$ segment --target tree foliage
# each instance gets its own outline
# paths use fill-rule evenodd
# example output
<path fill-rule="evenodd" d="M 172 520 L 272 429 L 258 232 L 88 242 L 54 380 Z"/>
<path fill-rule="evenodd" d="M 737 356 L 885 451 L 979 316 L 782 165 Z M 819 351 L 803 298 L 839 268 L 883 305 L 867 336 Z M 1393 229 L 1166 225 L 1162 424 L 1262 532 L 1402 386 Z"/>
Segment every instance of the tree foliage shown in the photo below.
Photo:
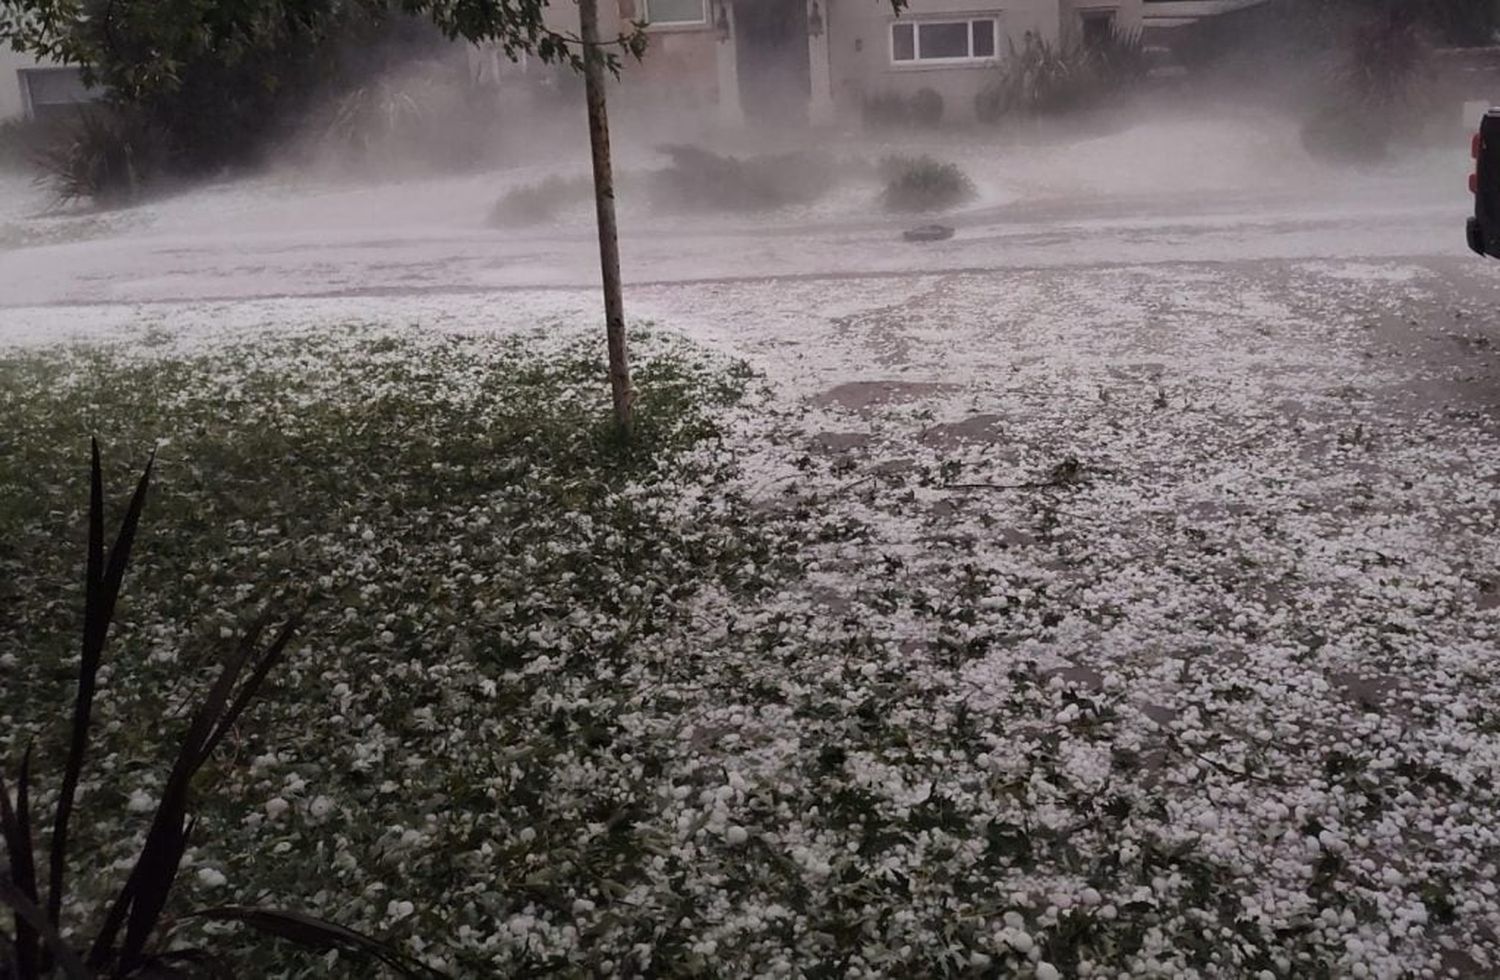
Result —
<path fill-rule="evenodd" d="M 1474 45 L 1493 43 L 1500 28 L 1500 0 L 1280 0 L 1292 26 L 1303 39 L 1318 43 L 1338 43 L 1350 30 L 1375 24 L 1418 32 L 1441 44 Z"/>
<path fill-rule="evenodd" d="M 525 54 L 547 63 L 563 62 L 579 69 L 584 49 L 578 37 L 555 30 L 544 21 L 549 0 L 0 0 L 0 42 L 42 59 L 81 67 L 90 79 L 103 84 L 120 97 L 131 101 L 182 85 L 189 65 L 208 56 L 232 65 L 246 62 L 269 50 L 291 45 L 316 45 L 350 24 L 378 22 L 396 12 L 429 20 L 449 38 L 494 45 L 513 58 Z M 616 68 L 620 55 L 640 56 L 646 37 L 638 24 L 630 31 L 603 44 L 602 55 Z"/>
<path fill-rule="evenodd" d="M 548 0 L 0 0 L 0 43 L 47 61 L 80 67 L 86 82 L 103 90 L 106 101 L 138 131 L 165 134 L 165 156 L 174 171 L 192 173 L 250 161 L 280 121 L 297 115 L 310 97 L 335 83 L 343 65 L 338 54 L 377 45 L 395 25 L 428 20 L 445 37 L 495 46 L 513 58 L 525 55 L 543 62 L 581 68 L 585 50 L 581 40 L 547 24 Z M 622 58 L 641 55 L 646 38 L 640 24 L 598 46 L 595 52 L 617 71 Z"/>

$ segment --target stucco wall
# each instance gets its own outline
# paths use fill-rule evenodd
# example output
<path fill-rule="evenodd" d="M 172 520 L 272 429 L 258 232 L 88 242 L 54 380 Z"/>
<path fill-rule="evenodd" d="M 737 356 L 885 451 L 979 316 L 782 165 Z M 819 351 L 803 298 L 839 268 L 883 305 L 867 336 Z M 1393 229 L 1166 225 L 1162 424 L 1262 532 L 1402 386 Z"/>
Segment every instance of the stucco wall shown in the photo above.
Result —
<path fill-rule="evenodd" d="M 898 20 L 885 0 L 830 0 L 830 40 L 834 96 L 844 117 L 857 119 L 866 98 L 888 92 L 909 97 L 922 88 L 932 88 L 944 98 L 944 120 L 965 121 L 974 118 L 974 97 L 993 79 L 994 65 L 930 66 L 893 63 L 890 50 L 890 25 Z M 994 16 L 999 19 L 999 54 L 1003 57 L 1012 45 L 1020 49 L 1028 31 L 1056 44 L 1065 30 L 1076 30 L 1081 12 L 1093 9 L 1115 10 L 1119 30 L 1138 31 L 1143 21 L 1143 0 L 911 0 L 900 19 L 939 18 L 949 15 Z"/>
<path fill-rule="evenodd" d="M 888 0 L 822 0 L 833 98 L 840 117 L 857 121 L 867 98 L 890 93 L 908 98 L 928 87 L 943 97 L 945 121 L 972 120 L 976 95 L 994 80 L 994 62 L 950 65 L 893 62 L 890 26 L 899 21 Z M 651 31 L 651 44 L 642 63 L 625 65 L 621 95 L 626 104 L 645 102 L 685 109 L 710 107 L 719 100 L 719 69 L 725 56 L 713 25 L 713 4 L 703 27 L 671 27 Z M 1012 47 L 1021 48 L 1028 32 L 1055 43 L 1079 26 L 1082 13 L 1092 10 L 1114 10 L 1118 30 L 1136 32 L 1143 23 L 1143 0 L 911 0 L 898 18 L 903 21 L 957 17 L 996 17 L 998 25 L 997 53 L 1003 57 Z M 639 14 L 641 0 L 606 0 L 601 5 L 601 35 L 612 36 Z M 547 21 L 559 30 L 577 31 L 576 5 L 559 3 L 549 8 Z"/>
<path fill-rule="evenodd" d="M 648 103 L 658 108 L 662 106 L 697 108 L 713 104 L 717 97 L 717 36 L 712 23 L 712 4 L 706 4 L 708 21 L 701 26 L 668 26 L 648 29 L 649 46 L 642 60 L 637 62 L 627 56 L 623 58 L 619 85 L 612 97 L 623 101 L 622 108 Z M 599 36 L 607 40 L 629 32 L 631 23 L 644 14 L 643 0 L 602 0 L 599 4 Z M 579 21 L 576 3 L 553 0 L 545 10 L 545 22 L 555 30 L 576 35 Z"/>
<path fill-rule="evenodd" d="M 718 45 L 716 34 L 710 25 L 699 28 L 675 28 L 649 31 L 649 46 L 640 64 L 628 63 L 621 73 L 628 99 L 648 98 L 658 106 L 699 109 L 711 106 L 716 102 Z"/>
<path fill-rule="evenodd" d="M 891 59 L 890 25 L 898 20 L 887 0 L 830 0 L 828 15 L 831 70 L 835 101 L 844 117 L 857 119 L 867 97 L 891 93 L 909 97 L 923 88 L 931 88 L 943 96 L 946 120 L 962 120 L 974 117 L 974 97 L 991 80 L 994 70 L 991 64 L 952 66 L 897 65 Z M 995 16 L 998 20 L 998 51 L 1003 54 L 1011 44 L 1020 47 L 1027 31 L 1048 39 L 1057 39 L 1059 25 L 1055 0 L 913 0 L 900 15 L 900 20 L 940 19 L 946 15 Z"/>

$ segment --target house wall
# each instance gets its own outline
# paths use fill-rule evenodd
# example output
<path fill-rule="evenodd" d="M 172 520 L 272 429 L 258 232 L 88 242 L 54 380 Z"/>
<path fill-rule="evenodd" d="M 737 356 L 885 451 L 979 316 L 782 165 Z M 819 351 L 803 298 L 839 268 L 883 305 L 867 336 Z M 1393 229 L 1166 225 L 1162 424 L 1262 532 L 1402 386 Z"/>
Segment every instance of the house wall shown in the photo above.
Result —
<path fill-rule="evenodd" d="M 627 56 L 623 58 L 617 97 L 627 106 L 633 103 L 648 104 L 656 108 L 695 109 L 712 106 L 717 100 L 717 63 L 719 55 L 716 32 L 713 25 L 713 3 L 705 1 L 705 22 L 701 25 L 672 25 L 648 28 L 649 46 L 642 60 L 637 62 Z M 610 39 L 630 32 L 632 23 L 644 15 L 644 0 L 601 0 L 599 7 L 599 31 L 601 38 Z M 552 29 L 576 35 L 579 23 L 577 4 L 554 1 L 546 7 L 545 20 Z"/>
<path fill-rule="evenodd" d="M 0 45 L 0 120 L 7 120 L 22 115 L 24 111 L 23 95 L 18 70 L 37 67 L 37 61 L 11 50 L 8 46 Z"/>
<path fill-rule="evenodd" d="M 945 121 L 963 122 L 975 118 L 974 99 L 993 79 L 993 63 L 949 65 L 894 64 L 891 55 L 890 26 L 898 20 L 886 0 L 828 0 L 828 16 L 833 95 L 842 117 L 857 120 L 867 97 L 894 93 L 908 98 L 923 88 L 931 88 L 943 97 Z M 1143 0 L 910 0 L 900 20 L 942 19 L 949 15 L 996 16 L 999 21 L 998 53 L 1003 57 L 1012 45 L 1022 48 L 1027 32 L 1057 44 L 1066 32 L 1077 28 L 1079 15 L 1086 10 L 1115 10 L 1118 29 L 1129 31 L 1141 29 Z"/>
<path fill-rule="evenodd" d="M 95 94 L 83 87 L 80 74 L 76 69 L 63 69 L 52 63 L 40 62 L 0 45 L 0 121 L 22 116 L 30 112 L 43 117 L 61 112 L 71 113 L 75 105 L 92 100 Z M 36 104 L 28 105 L 27 95 L 22 85 L 21 72 L 33 69 L 49 69 L 33 75 L 33 85 L 31 93 Z"/>
<path fill-rule="evenodd" d="M 718 96 L 718 43 L 716 34 L 710 23 L 702 27 L 683 27 L 652 29 L 648 31 L 650 40 L 646 54 L 639 64 L 627 64 L 621 74 L 628 91 L 626 99 L 648 98 L 653 106 L 692 110 L 705 109 L 716 104 Z"/>
<path fill-rule="evenodd" d="M 812 117 L 816 121 L 828 118 L 817 106 L 825 90 L 831 89 L 832 111 L 847 122 L 859 121 L 866 99 L 883 95 L 910 97 L 922 89 L 933 89 L 944 99 L 944 120 L 961 122 L 974 119 L 976 96 L 994 80 L 994 60 L 957 64 L 895 63 L 891 51 L 891 26 L 899 22 L 966 17 L 995 17 L 998 22 L 997 54 L 1003 58 L 1012 47 L 1023 48 L 1028 33 L 1057 44 L 1079 31 L 1083 14 L 1101 9 L 1115 12 L 1117 30 L 1136 33 L 1143 25 L 1143 0 L 910 0 L 898 18 L 888 0 L 818 0 L 826 36 L 809 39 L 815 50 Z M 740 113 L 733 40 L 721 43 L 714 23 L 719 0 L 707 0 L 703 25 L 650 28 L 650 45 L 641 63 L 625 62 L 619 96 L 624 105 L 645 105 L 687 112 L 729 107 L 728 120 Z M 601 6 L 601 36 L 615 36 L 644 14 L 643 0 L 607 0 Z M 555 29 L 571 33 L 577 30 L 577 5 L 559 3 L 548 7 L 547 22 Z M 820 89 L 819 61 L 826 47 L 829 83 Z"/>

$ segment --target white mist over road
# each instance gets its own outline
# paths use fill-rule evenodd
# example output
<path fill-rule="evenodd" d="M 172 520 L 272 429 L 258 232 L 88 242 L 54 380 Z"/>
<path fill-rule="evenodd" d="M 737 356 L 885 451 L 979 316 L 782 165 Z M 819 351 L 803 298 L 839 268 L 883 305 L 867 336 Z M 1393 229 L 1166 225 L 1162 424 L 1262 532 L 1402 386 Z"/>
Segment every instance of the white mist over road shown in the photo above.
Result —
<path fill-rule="evenodd" d="M 977 203 L 945 218 L 959 230 L 953 241 L 932 245 L 903 244 L 898 233 L 914 221 L 880 211 L 877 185 L 851 182 L 816 207 L 735 217 L 654 213 L 627 191 L 621 196 L 626 284 L 1090 266 L 1290 259 L 1400 258 L 1463 255 L 1465 147 L 1363 170 L 1337 170 L 1311 162 L 1299 148 L 1294 125 L 1257 113 L 1227 118 L 1148 122 L 1094 137 L 1011 143 L 1000 139 L 881 145 L 848 140 L 846 153 L 872 160 L 888 152 L 928 151 L 961 164 L 981 188 Z M 575 207 L 547 225 L 500 229 L 487 227 L 488 212 L 503 191 L 549 172 L 533 170 L 349 187 L 287 174 L 207 187 L 120 213 L 27 217 L 45 204 L 40 192 L 16 181 L 0 188 L 0 306 L 161 302 L 289 296 L 388 295 L 592 286 L 598 280 L 587 207 Z M 649 159 L 647 151 L 626 152 L 626 168 Z M 576 162 L 554 172 L 576 174 Z"/>

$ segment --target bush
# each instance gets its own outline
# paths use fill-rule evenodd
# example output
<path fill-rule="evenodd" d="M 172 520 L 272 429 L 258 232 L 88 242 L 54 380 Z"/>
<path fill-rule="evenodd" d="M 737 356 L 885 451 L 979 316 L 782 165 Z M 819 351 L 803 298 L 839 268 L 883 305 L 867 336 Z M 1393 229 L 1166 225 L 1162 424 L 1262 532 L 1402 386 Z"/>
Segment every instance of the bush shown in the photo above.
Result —
<path fill-rule="evenodd" d="M 981 118 L 996 120 L 1012 114 L 1033 115 L 1064 111 L 1075 107 L 1081 100 L 1086 57 L 1081 47 L 1062 49 L 1028 34 L 1024 47 L 1019 50 L 1012 43 L 1008 57 L 1001 61 L 996 78 L 977 96 L 976 109 Z"/>
<path fill-rule="evenodd" d="M 929 156 L 914 157 L 890 157 L 882 162 L 882 171 L 887 181 L 882 200 L 886 210 L 901 212 L 914 212 L 940 210 L 956 206 L 974 198 L 977 192 L 973 183 L 957 164 L 941 162 Z"/>
<path fill-rule="evenodd" d="M 1356 162 L 1384 158 L 1397 131 L 1412 121 L 1412 95 L 1429 55 L 1416 12 L 1408 8 L 1393 8 L 1360 16 L 1344 26 L 1343 39 L 1331 58 L 1323 101 L 1303 127 L 1303 144 L 1312 154 L 1339 160 Z"/>
<path fill-rule="evenodd" d="M 1073 38 L 1057 46 L 1029 32 L 1020 50 L 1012 42 L 1008 56 L 1000 61 L 996 78 L 975 97 L 975 112 L 980 121 L 995 122 L 1009 115 L 1052 115 L 1078 110 L 1098 102 L 1146 75 L 1149 65 L 1139 33 L 1116 33 L 1106 42 L 1087 44 Z"/>
<path fill-rule="evenodd" d="M 657 207 L 712 211 L 740 211 L 763 210 L 813 202 L 825 195 L 837 182 L 838 168 L 834 159 L 824 154 L 808 152 L 763 155 L 745 158 L 721 156 L 694 146 L 679 145 L 661 148 L 672 160 L 672 166 L 653 173 L 648 192 Z"/>
<path fill-rule="evenodd" d="M 109 206 L 126 203 L 136 198 L 164 176 L 167 156 L 165 136 L 139 114 L 100 107 L 89 107 L 80 110 L 77 123 L 60 131 L 62 135 L 42 152 L 41 163 L 48 173 L 58 198 L 64 202 L 88 198 L 99 204 Z"/>
<path fill-rule="evenodd" d="M 906 98 L 898 93 L 884 92 L 865 96 L 863 108 L 863 115 L 865 126 L 871 129 L 882 129 L 899 127 L 908 123 L 912 115 L 910 104 Z"/>
<path fill-rule="evenodd" d="M 310 143 L 315 154 L 350 169 L 377 168 L 386 171 L 448 172 L 471 170 L 485 163 L 500 139 L 499 118 L 492 96 L 481 100 L 471 78 L 446 63 L 428 60 L 414 65 L 406 70 L 367 81 L 339 94 L 314 116 Z"/>
<path fill-rule="evenodd" d="M 1376 111 L 1385 111 L 1406 99 L 1424 63 L 1427 51 L 1414 17 L 1406 10 L 1394 10 L 1388 13 L 1373 15 L 1356 25 L 1349 35 L 1344 52 L 1334 68 L 1334 80 L 1341 96 L 1360 106 Z"/>
<path fill-rule="evenodd" d="M 923 126 L 936 126 L 941 123 L 944 113 L 944 100 L 940 93 L 929 87 L 924 87 L 916 92 L 912 97 L 909 104 L 909 115 L 912 123 Z"/>
<path fill-rule="evenodd" d="M 592 190 L 592 181 L 588 176 L 562 177 L 554 175 L 539 183 L 517 187 L 507 192 L 496 204 L 490 213 L 489 224 L 499 227 L 533 225 L 552 220 L 566 206 L 588 200 Z"/>

